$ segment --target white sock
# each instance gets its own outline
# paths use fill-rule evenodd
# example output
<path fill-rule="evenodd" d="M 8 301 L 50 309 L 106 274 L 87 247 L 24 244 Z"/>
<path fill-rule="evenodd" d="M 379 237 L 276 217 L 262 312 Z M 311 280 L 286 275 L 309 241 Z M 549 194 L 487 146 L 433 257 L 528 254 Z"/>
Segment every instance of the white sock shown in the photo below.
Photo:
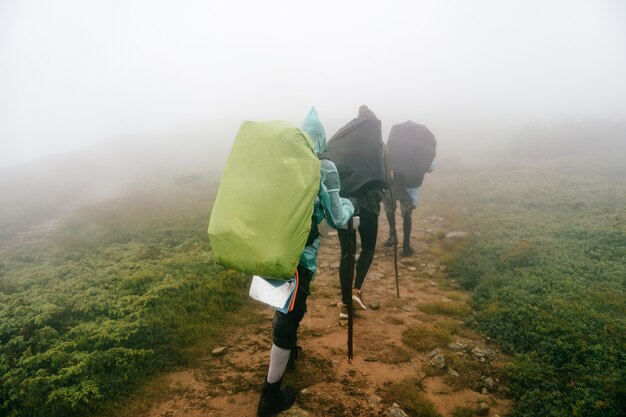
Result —
<path fill-rule="evenodd" d="M 270 353 L 270 361 L 268 373 L 267 378 L 267 383 L 275 383 L 279 381 L 282 377 L 287 365 L 290 356 L 291 350 L 283 349 L 273 344 Z"/>

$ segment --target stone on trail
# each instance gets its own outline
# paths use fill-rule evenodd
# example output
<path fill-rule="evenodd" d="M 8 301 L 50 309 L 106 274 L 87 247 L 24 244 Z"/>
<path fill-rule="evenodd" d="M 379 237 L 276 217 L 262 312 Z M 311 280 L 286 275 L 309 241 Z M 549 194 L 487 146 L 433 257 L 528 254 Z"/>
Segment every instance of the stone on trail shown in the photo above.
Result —
<path fill-rule="evenodd" d="M 465 345 L 461 344 L 463 343 L 455 342 L 453 342 L 449 344 L 448 347 L 454 350 L 461 351 L 465 349 Z"/>
<path fill-rule="evenodd" d="M 490 406 L 486 403 L 484 402 L 480 402 L 477 407 L 475 413 L 476 415 L 481 416 L 486 416 L 488 415 L 490 410 Z"/>
<path fill-rule="evenodd" d="M 367 401 L 370 408 L 375 408 L 380 405 L 380 404 L 382 401 L 383 400 L 379 397 L 375 395 L 372 395 L 368 397 Z"/>
<path fill-rule="evenodd" d="M 389 411 L 390 411 L 390 417 L 410 417 L 406 413 L 397 403 L 393 403 Z"/>
<path fill-rule="evenodd" d="M 372 302 L 368 304 L 370 305 L 369 306 L 371 310 L 378 310 L 380 308 L 380 304 L 376 302 Z"/>
<path fill-rule="evenodd" d="M 435 365 L 442 369 L 446 367 L 446 363 L 444 355 L 440 353 L 431 358 L 431 362 Z"/>
<path fill-rule="evenodd" d="M 228 347 L 217 347 L 212 350 L 212 355 L 217 357 L 222 355 L 226 352 L 227 348 Z"/>
<path fill-rule="evenodd" d="M 440 348 L 436 348 L 429 352 L 428 353 L 427 355 L 430 359 L 438 354 L 442 353 L 442 350 Z"/>

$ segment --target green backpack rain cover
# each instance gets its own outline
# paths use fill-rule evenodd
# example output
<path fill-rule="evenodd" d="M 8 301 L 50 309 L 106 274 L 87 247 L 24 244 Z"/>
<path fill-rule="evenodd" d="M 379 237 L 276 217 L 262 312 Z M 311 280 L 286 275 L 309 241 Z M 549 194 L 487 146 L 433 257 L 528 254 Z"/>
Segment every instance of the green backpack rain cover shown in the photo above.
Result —
<path fill-rule="evenodd" d="M 320 164 L 310 139 L 303 131 L 285 121 L 252 122 L 247 121 L 242 123 L 229 155 L 209 222 L 208 232 L 214 258 L 217 263 L 239 271 L 268 277 L 288 279 L 293 276 L 310 231 L 314 200 L 318 194 L 320 183 Z"/>

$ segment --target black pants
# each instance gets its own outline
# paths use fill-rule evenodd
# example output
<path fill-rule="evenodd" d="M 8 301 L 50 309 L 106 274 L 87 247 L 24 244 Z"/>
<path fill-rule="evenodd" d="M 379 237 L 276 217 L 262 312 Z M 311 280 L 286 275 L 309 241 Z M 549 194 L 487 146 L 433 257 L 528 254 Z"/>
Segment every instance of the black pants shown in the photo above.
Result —
<path fill-rule="evenodd" d="M 362 288 L 365 278 L 373 260 L 375 251 L 378 227 L 378 215 L 368 210 L 360 208 L 360 221 L 358 229 L 361 242 L 361 251 L 356 266 L 356 277 L 353 287 L 358 289 Z M 347 229 L 339 229 L 338 232 L 341 250 L 340 269 L 339 271 L 342 295 L 342 301 L 346 304 L 351 301 L 350 293 L 351 289 L 349 279 L 348 251 L 349 235 Z M 354 231 L 351 237 L 351 248 L 354 256 L 356 238 L 356 234 Z"/>
<path fill-rule="evenodd" d="M 277 346 L 283 349 L 289 350 L 295 347 L 297 343 L 297 329 L 307 310 L 307 299 L 310 293 L 310 283 L 314 275 L 312 271 L 302 266 L 298 265 L 299 284 L 297 289 L 295 302 L 292 310 L 286 314 L 276 311 L 273 321 L 272 330 L 273 343 Z"/>

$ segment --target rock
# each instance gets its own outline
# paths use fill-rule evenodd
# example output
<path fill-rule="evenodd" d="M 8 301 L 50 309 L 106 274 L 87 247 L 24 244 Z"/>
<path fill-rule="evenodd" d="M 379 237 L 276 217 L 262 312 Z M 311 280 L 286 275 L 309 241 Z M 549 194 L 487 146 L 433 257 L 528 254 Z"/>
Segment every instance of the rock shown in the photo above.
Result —
<path fill-rule="evenodd" d="M 454 350 L 460 351 L 465 349 L 465 345 L 462 344 L 458 342 L 453 342 L 449 344 L 448 347 Z"/>
<path fill-rule="evenodd" d="M 415 308 L 409 305 L 405 305 L 401 307 L 402 310 L 408 312 L 414 312 L 415 310 Z"/>
<path fill-rule="evenodd" d="M 495 382 L 492 377 L 488 377 L 484 379 L 483 382 L 486 388 L 491 389 L 493 389 L 495 386 Z"/>
<path fill-rule="evenodd" d="M 376 362 L 379 360 L 375 357 L 371 356 L 364 356 L 363 360 L 366 362 Z"/>
<path fill-rule="evenodd" d="M 439 348 L 435 348 L 426 355 L 430 358 L 431 358 L 438 354 L 441 354 L 442 352 L 443 351 Z"/>
<path fill-rule="evenodd" d="M 393 403 L 389 410 L 390 412 L 390 417 L 410 417 L 404 411 L 397 403 Z"/>
<path fill-rule="evenodd" d="M 481 361 L 485 361 L 486 359 L 490 359 L 493 357 L 494 353 L 493 351 L 489 349 L 485 349 L 477 347 L 474 347 L 471 352 L 473 356 Z"/>
<path fill-rule="evenodd" d="M 371 302 L 370 304 L 369 302 L 369 306 L 371 310 L 379 310 L 380 308 L 380 307 L 379 303 L 375 302 Z"/>
<path fill-rule="evenodd" d="M 375 395 L 371 395 L 373 396 L 369 396 L 367 400 L 370 408 L 375 408 L 379 406 L 382 401 L 383 400 L 379 397 Z"/>
<path fill-rule="evenodd" d="M 458 239 L 465 238 L 468 234 L 467 232 L 459 231 L 451 231 L 453 232 L 448 232 L 445 237 L 447 239 Z"/>
<path fill-rule="evenodd" d="M 440 265 L 439 270 L 442 272 L 446 272 L 447 270 L 447 266 L 443 265 Z"/>
<path fill-rule="evenodd" d="M 486 416 L 488 415 L 490 410 L 490 406 L 486 403 L 484 402 L 480 402 L 477 407 L 475 413 L 476 415 L 481 416 Z"/>
<path fill-rule="evenodd" d="M 310 416 L 308 412 L 300 408 L 296 405 L 293 406 L 293 407 L 280 413 L 280 417 L 305 417 Z"/>
<path fill-rule="evenodd" d="M 212 355 L 216 357 L 221 356 L 226 352 L 227 348 L 228 347 L 217 347 L 212 350 Z"/>
<path fill-rule="evenodd" d="M 442 369 L 445 368 L 446 364 L 444 355 L 442 354 L 438 354 L 431 358 L 431 362 L 435 365 Z"/>
<path fill-rule="evenodd" d="M 408 266 L 408 270 L 412 272 L 414 272 L 418 269 L 417 268 L 413 266 L 410 266 L 409 268 Z"/>
<path fill-rule="evenodd" d="M 454 377 L 458 377 L 460 376 L 458 372 L 451 368 L 448 369 L 448 374 Z"/>

